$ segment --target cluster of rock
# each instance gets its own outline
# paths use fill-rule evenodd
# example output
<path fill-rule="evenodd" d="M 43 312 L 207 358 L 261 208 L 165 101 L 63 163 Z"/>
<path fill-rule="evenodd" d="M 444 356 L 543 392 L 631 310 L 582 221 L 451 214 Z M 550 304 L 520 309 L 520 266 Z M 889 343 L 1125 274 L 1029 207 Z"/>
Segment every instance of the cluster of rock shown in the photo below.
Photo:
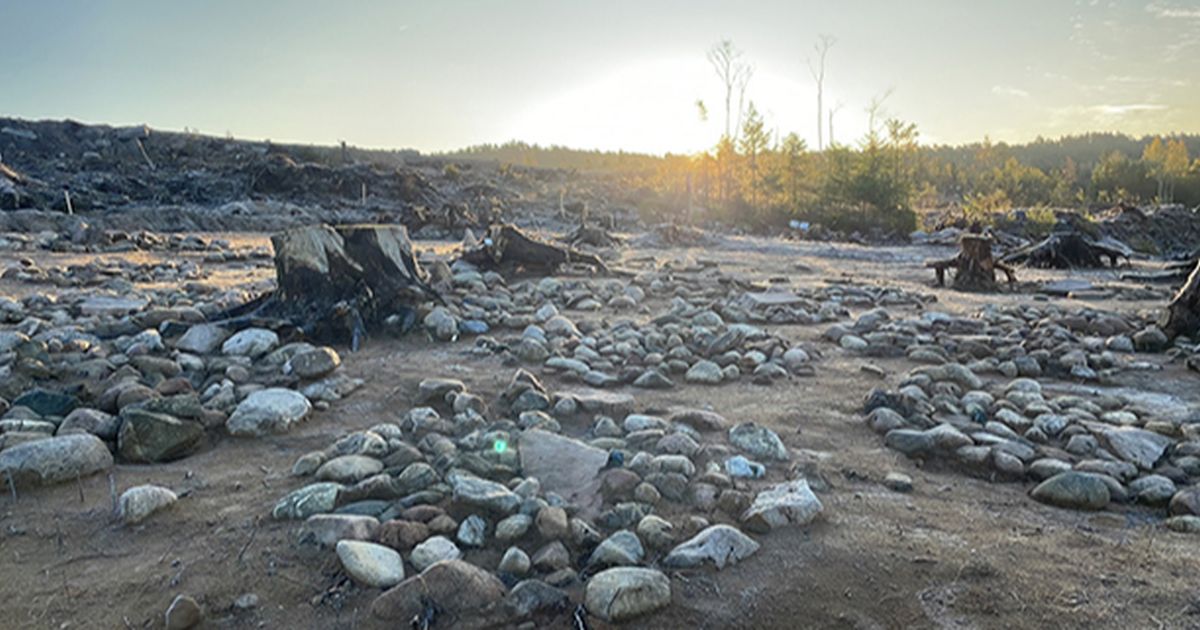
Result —
<path fill-rule="evenodd" d="M 1008 378 L 1054 376 L 1083 381 L 1103 381 L 1121 370 L 1158 369 L 1159 365 L 1135 359 L 1134 352 L 1160 352 L 1168 347 L 1168 338 L 1160 329 L 1133 316 L 1085 308 L 1074 309 L 1048 305 L 986 306 L 974 317 L 955 316 L 929 310 L 916 317 L 896 319 L 885 309 L 872 309 L 862 314 L 851 325 L 835 324 L 824 333 L 824 337 L 845 349 L 868 356 L 904 356 L 917 363 L 936 364 L 960 362 L 977 374 L 997 374 Z"/>
<path fill-rule="evenodd" d="M 298 458 L 292 473 L 315 481 L 282 497 L 272 511 L 275 518 L 303 520 L 300 539 L 334 549 L 346 574 L 363 587 L 385 589 L 371 606 L 377 618 L 405 621 L 426 614 L 446 615 L 456 627 L 518 621 L 565 608 L 582 582 L 582 602 L 591 614 L 615 622 L 655 611 L 671 602 L 671 585 L 661 568 L 723 567 L 752 555 L 760 546 L 741 529 L 765 533 L 776 527 L 811 523 L 822 506 L 803 479 L 767 485 L 768 466 L 789 460 L 789 452 L 776 433 L 750 422 L 734 426 L 712 411 L 680 410 L 666 417 L 635 413 L 632 397 L 600 391 L 549 393 L 533 374 L 519 368 L 494 410 L 457 380 L 432 378 L 421 383 L 416 406 L 393 422 L 346 434 L 327 448 Z"/>
<path fill-rule="evenodd" d="M 198 235 L 177 233 L 165 234 L 144 230 L 132 232 L 117 230 L 103 230 L 81 218 L 75 218 L 65 230 L 43 230 L 29 233 L 9 232 L 0 237 L 0 250 L 34 251 L 39 250 L 76 253 L 116 253 L 134 251 L 205 252 L 232 252 L 231 244 L 225 239 L 206 239 Z"/>
<path fill-rule="evenodd" d="M 1102 509 L 1111 502 L 1133 502 L 1158 507 L 1169 507 L 1173 515 L 1200 515 L 1200 488 L 1194 485 L 1200 478 L 1200 425 L 1192 423 L 1193 418 L 1098 392 L 1050 394 L 1038 381 L 1024 377 L 988 386 L 968 367 L 955 362 L 913 369 L 894 391 L 875 389 L 867 396 L 864 407 L 868 427 L 883 436 L 885 445 L 914 459 L 943 462 L 963 470 L 1000 480 L 1041 482 L 1030 494 L 1038 501 L 1074 509 Z"/>
<path fill-rule="evenodd" d="M 239 435 L 258 435 L 284 431 L 307 416 L 314 405 L 322 407 L 356 389 L 362 383 L 339 372 L 340 358 L 335 350 L 302 342 L 282 344 L 274 331 L 253 327 L 236 332 L 204 322 L 204 312 L 194 307 L 136 309 L 146 304 L 117 304 L 115 311 L 92 316 L 85 307 L 76 319 L 52 303 L 15 303 L 22 311 L 0 310 L 21 317 L 20 323 L 0 334 L 0 468 L 16 483 L 55 483 L 108 469 L 115 455 L 125 462 L 150 463 L 181 459 L 199 450 L 213 431 Z M 88 331 L 106 321 L 110 330 L 132 329 L 138 332 L 104 339 Z M 133 309 L 134 315 L 112 316 Z"/>
<path fill-rule="evenodd" d="M 178 283 L 199 281 L 209 277 L 209 271 L 194 261 L 182 260 L 145 263 L 134 263 L 124 260 L 93 261 L 76 265 L 39 267 L 30 259 L 23 259 L 19 267 L 9 267 L 0 274 L 0 278 L 11 279 L 34 284 L 51 284 L 61 287 L 92 287 L 104 285 L 115 279 L 122 283 Z"/>

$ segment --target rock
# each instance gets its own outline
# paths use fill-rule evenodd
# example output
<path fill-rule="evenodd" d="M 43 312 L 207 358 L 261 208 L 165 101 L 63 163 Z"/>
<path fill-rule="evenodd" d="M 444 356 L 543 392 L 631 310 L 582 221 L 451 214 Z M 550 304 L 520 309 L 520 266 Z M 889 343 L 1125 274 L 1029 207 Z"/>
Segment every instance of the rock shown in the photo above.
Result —
<path fill-rule="evenodd" d="M 638 522 L 636 530 L 638 537 L 643 540 L 653 549 L 666 549 L 674 543 L 675 538 L 673 525 L 659 516 L 653 515 L 647 515 Z"/>
<path fill-rule="evenodd" d="M 301 379 L 316 379 L 328 375 L 341 365 L 341 358 L 334 349 L 327 347 L 321 347 L 302 352 L 291 358 L 286 365 L 290 367 L 290 372 Z"/>
<path fill-rule="evenodd" d="M 711 561 L 719 571 L 727 564 L 733 564 L 755 553 L 759 548 L 759 544 L 739 530 L 731 526 L 721 524 L 708 527 L 687 541 L 674 548 L 663 561 L 664 566 L 675 568 L 690 568 Z"/>
<path fill-rule="evenodd" d="M 151 514 L 174 504 L 177 500 L 177 495 L 169 489 L 159 486 L 147 484 L 130 488 L 121 495 L 118 501 L 118 515 L 126 525 L 136 524 L 148 518 Z"/>
<path fill-rule="evenodd" d="M 585 594 L 585 604 L 589 612 L 607 621 L 621 622 L 653 612 L 668 605 L 671 599 L 670 581 L 664 574 L 656 570 L 638 567 L 619 567 L 605 570 L 595 575 L 587 583 Z"/>
<path fill-rule="evenodd" d="M 607 538 L 594 550 L 589 559 L 588 564 L 596 567 L 627 566 L 639 564 L 644 556 L 644 549 L 639 539 L 633 532 L 626 530 L 620 530 Z"/>
<path fill-rule="evenodd" d="M 517 510 L 521 503 L 521 498 L 506 487 L 501 484 L 462 473 L 452 473 L 447 479 L 452 485 L 455 500 L 471 506 L 477 507 L 501 514 L 510 514 Z"/>
<path fill-rule="evenodd" d="M 379 520 L 372 516 L 348 514 L 315 514 L 308 517 L 301 529 L 300 540 L 305 543 L 318 545 L 324 547 L 332 547 L 342 540 L 374 540 L 378 533 L 380 526 Z"/>
<path fill-rule="evenodd" d="M 722 380 L 724 375 L 720 366 L 712 361 L 706 360 L 700 360 L 690 367 L 685 374 L 685 380 L 690 383 L 709 384 L 719 384 Z"/>
<path fill-rule="evenodd" d="M 540 479 L 544 491 L 557 494 L 578 507 L 583 516 L 592 516 L 598 511 L 602 503 L 599 472 L 608 462 L 608 452 L 570 438 L 536 429 L 524 431 L 519 440 L 519 449 L 521 468 L 524 475 Z"/>
<path fill-rule="evenodd" d="M 220 326 L 209 324 L 199 324 L 191 327 L 175 342 L 175 347 L 180 351 L 198 355 L 204 355 L 211 354 L 229 338 L 229 332 Z"/>
<path fill-rule="evenodd" d="M 269 388 L 253 392 L 238 405 L 225 424 L 231 435 L 246 436 L 260 436 L 287 431 L 296 423 L 304 419 L 313 407 L 306 397 L 293 390 L 281 388 Z"/>
<path fill-rule="evenodd" d="M 372 588 L 388 588 L 397 584 L 404 579 L 404 570 L 401 555 L 393 549 L 376 543 L 350 540 L 341 540 L 336 545 L 336 553 L 345 572 L 356 582 Z"/>
<path fill-rule="evenodd" d="M 1109 487 L 1099 475 L 1075 471 L 1070 471 L 1057 474 L 1038 485 L 1031 492 L 1031 497 L 1040 502 L 1069 509 L 1098 510 L 1106 506 L 1110 500 Z"/>
<path fill-rule="evenodd" d="M 673 424 L 685 424 L 701 431 L 722 431 L 728 429 L 729 421 L 718 413 L 697 409 L 683 409 L 672 414 L 668 420 Z"/>
<path fill-rule="evenodd" d="M 495 536 L 500 542 L 509 542 L 521 538 L 529 529 L 533 523 L 533 518 L 526 514 L 515 514 L 502 520 L 496 525 Z"/>
<path fill-rule="evenodd" d="M 523 576 L 527 574 L 531 567 L 531 561 L 528 555 L 524 551 L 517 547 L 513 546 L 508 548 L 504 554 L 497 569 L 501 573 L 507 573 L 516 576 Z"/>
<path fill-rule="evenodd" d="M 456 560 L 461 557 L 462 553 L 452 541 L 442 536 L 434 536 L 419 544 L 412 550 L 410 560 L 415 568 L 419 571 L 423 571 L 437 562 L 445 560 Z"/>
<path fill-rule="evenodd" d="M 1152 474 L 1137 479 L 1129 484 L 1129 494 L 1136 500 L 1142 503 L 1153 506 L 1166 506 L 1176 493 L 1177 489 L 1175 483 L 1163 475 Z"/>
<path fill-rule="evenodd" d="M 261 328 L 247 328 L 235 334 L 224 341 L 221 347 L 223 354 L 256 358 L 266 354 L 279 345 L 278 335 L 272 331 Z"/>
<path fill-rule="evenodd" d="M 457 532 L 456 537 L 459 542 L 469 547 L 482 547 L 485 541 L 487 524 L 485 520 L 477 515 L 470 515 L 462 521 Z"/>
<path fill-rule="evenodd" d="M 441 614 L 462 624 L 467 620 L 484 613 L 504 599 L 505 587 L 496 577 L 484 570 L 461 560 L 445 560 L 432 565 L 417 575 L 407 578 L 375 599 L 371 607 L 372 616 L 382 620 L 406 624 L 423 613 L 427 602 L 433 602 L 442 610 Z"/>
<path fill-rule="evenodd" d="M 913 429 L 893 429 L 885 434 L 884 445 L 910 457 L 923 455 L 932 451 L 934 446 L 933 438 L 927 432 Z"/>
<path fill-rule="evenodd" d="M 70 412 L 56 430 L 58 435 L 65 435 L 73 433 L 90 433 L 106 441 L 116 441 L 121 422 L 119 417 L 91 408 L 81 407 Z"/>
<path fill-rule="evenodd" d="M 31 410 L 39 416 L 66 416 L 78 406 L 79 401 L 75 396 L 40 388 L 36 388 L 17 397 L 11 403 L 13 407 L 25 407 Z"/>
<path fill-rule="evenodd" d="M 751 422 L 746 422 L 733 427 L 729 432 L 729 440 L 738 448 L 756 457 L 781 461 L 787 461 L 790 456 L 785 445 L 774 431 Z"/>
<path fill-rule="evenodd" d="M 425 523 L 405 520 L 390 520 L 381 524 L 376 541 L 396 550 L 408 551 L 431 536 L 429 528 Z"/>
<path fill-rule="evenodd" d="M 1150 325 L 1132 335 L 1132 339 L 1134 346 L 1138 351 L 1145 352 L 1159 352 L 1165 349 L 1168 345 L 1170 341 L 1168 337 L 1161 329 L 1154 325 Z"/>
<path fill-rule="evenodd" d="M 312 515 L 332 511 L 335 506 L 338 492 L 344 487 L 340 484 L 329 482 L 321 482 L 302 487 L 289 493 L 277 502 L 272 512 L 273 517 L 280 520 L 291 519 L 305 519 Z"/>
<path fill-rule="evenodd" d="M 0 451 L 0 471 L 6 471 L 15 484 L 51 484 L 70 481 L 109 469 L 113 464 L 113 457 L 102 440 L 92 434 L 71 434 L 42 439 L 13 446 Z"/>
<path fill-rule="evenodd" d="M 532 561 L 534 568 L 544 573 L 551 573 L 568 567 L 571 562 L 571 558 L 570 553 L 561 541 L 553 541 L 536 552 L 532 557 Z"/>
<path fill-rule="evenodd" d="M 1200 516 L 1190 515 L 1181 515 L 1167 518 L 1164 524 L 1170 530 L 1181 533 L 1200 533 Z"/>
<path fill-rule="evenodd" d="M 1146 430 L 1128 427 L 1105 430 L 1102 435 L 1108 444 L 1110 450 L 1120 458 L 1133 464 L 1144 470 L 1151 470 L 1162 456 L 1168 446 L 1172 444 L 1173 440 L 1166 436 Z"/>
<path fill-rule="evenodd" d="M 417 396 L 415 402 L 418 405 L 429 403 L 438 404 L 445 402 L 446 395 L 452 392 L 459 393 L 467 391 L 465 385 L 460 379 L 430 378 L 422 380 L 419 384 Z"/>
<path fill-rule="evenodd" d="M 750 507 L 742 514 L 741 519 L 752 531 L 763 532 L 788 525 L 807 525 L 822 511 L 822 504 L 812 492 L 807 481 L 802 479 L 777 484 L 758 493 Z"/>
<path fill-rule="evenodd" d="M 321 481 L 333 481 L 346 484 L 354 483 L 383 471 L 383 463 L 375 458 L 359 455 L 342 455 L 326 462 L 319 467 L 315 474 L 316 478 Z"/>
<path fill-rule="evenodd" d="M 200 624 L 204 617 L 203 612 L 199 605 L 192 597 L 184 595 L 177 595 L 165 613 L 165 625 L 167 630 L 186 630 Z"/>
<path fill-rule="evenodd" d="M 123 420 L 118 436 L 118 449 L 121 456 L 127 460 L 142 463 L 166 462 L 184 457 L 195 451 L 200 445 L 204 437 L 204 427 L 197 422 L 181 419 L 165 414 L 150 412 L 134 407 L 127 407 L 120 412 Z"/>
<path fill-rule="evenodd" d="M 1200 486 L 1192 486 L 1180 490 L 1172 497 L 1169 503 L 1169 513 L 1172 515 L 1193 515 L 1200 516 Z"/>
<path fill-rule="evenodd" d="M 632 384 L 636 387 L 646 389 L 667 389 L 675 387 L 675 383 L 669 378 L 656 369 L 649 369 L 638 376 Z"/>
<path fill-rule="evenodd" d="M 535 522 L 537 528 L 542 537 L 548 540 L 557 540 L 564 539 L 569 535 L 568 517 L 565 510 L 561 507 L 547 506 L 538 511 Z"/>
<path fill-rule="evenodd" d="M 903 493 L 911 492 L 913 488 L 912 478 L 907 475 L 897 472 L 889 472 L 885 477 L 884 482 L 884 486 L 893 491 Z"/>
<path fill-rule="evenodd" d="M 126 297 L 97 295 L 89 297 L 80 302 L 78 307 L 81 314 L 87 316 L 118 316 L 133 313 L 144 309 L 148 303 L 145 299 Z"/>
<path fill-rule="evenodd" d="M 566 610 L 569 603 L 569 597 L 566 592 L 539 580 L 530 579 L 520 582 L 514 586 L 505 599 L 505 605 L 513 616 L 518 619 L 526 618 L 544 610 Z"/>

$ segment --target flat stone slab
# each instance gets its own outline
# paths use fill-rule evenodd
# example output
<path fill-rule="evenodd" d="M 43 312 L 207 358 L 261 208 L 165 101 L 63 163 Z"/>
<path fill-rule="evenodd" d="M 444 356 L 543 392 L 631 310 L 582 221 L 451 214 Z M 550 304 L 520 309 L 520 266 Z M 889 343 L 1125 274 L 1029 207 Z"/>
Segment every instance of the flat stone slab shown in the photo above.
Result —
<path fill-rule="evenodd" d="M 568 501 L 579 506 L 582 516 L 591 517 L 598 513 L 602 502 L 599 473 L 608 461 L 608 452 L 570 438 L 540 430 L 535 429 L 524 432 L 519 439 L 519 452 L 523 474 L 538 478 L 544 491 L 555 492 Z"/>

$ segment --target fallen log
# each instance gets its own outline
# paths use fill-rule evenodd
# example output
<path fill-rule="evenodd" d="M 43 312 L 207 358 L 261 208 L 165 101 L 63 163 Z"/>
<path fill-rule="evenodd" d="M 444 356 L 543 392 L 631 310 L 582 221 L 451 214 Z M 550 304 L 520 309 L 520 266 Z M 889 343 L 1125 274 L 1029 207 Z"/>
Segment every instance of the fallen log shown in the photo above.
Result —
<path fill-rule="evenodd" d="M 348 341 L 352 349 L 357 350 L 368 331 L 394 315 L 415 322 L 417 306 L 429 300 L 441 301 L 441 296 L 427 283 L 427 276 L 416 259 L 405 228 L 401 225 L 350 225 L 333 227 L 320 225 L 292 229 L 272 236 L 277 289 L 225 314 L 222 323 L 235 328 L 266 321 L 272 328 L 293 326 L 298 336 L 324 341 Z"/>
<path fill-rule="evenodd" d="M 1039 242 L 1018 248 L 1004 255 L 1000 260 L 1006 264 L 1020 263 L 1039 268 L 1094 268 L 1103 266 L 1103 258 L 1107 258 L 1111 267 L 1116 267 L 1122 257 L 1128 262 L 1133 250 L 1113 239 L 1094 239 L 1067 225 L 1060 225 L 1046 238 Z"/>
<path fill-rule="evenodd" d="M 599 248 L 619 246 L 622 242 L 620 238 L 612 234 L 605 228 L 598 226 L 590 226 L 582 223 L 577 229 L 562 238 L 563 242 L 575 247 L 586 245 Z"/>
<path fill-rule="evenodd" d="M 1181 335 L 1196 336 L 1200 331 L 1200 262 L 1198 262 L 1184 284 L 1176 293 L 1162 314 L 1159 321 L 1159 326 L 1171 339 Z"/>
<path fill-rule="evenodd" d="M 938 286 L 944 286 L 946 270 L 953 268 L 955 272 L 952 287 L 962 291 L 994 291 L 998 289 L 994 272 L 998 269 L 1005 273 L 1009 284 L 1016 282 L 1014 270 L 1006 264 L 995 260 L 992 255 L 992 241 L 989 237 L 973 234 L 964 234 L 960 240 L 960 252 L 955 257 L 942 260 L 928 261 L 925 267 L 934 269 Z"/>
<path fill-rule="evenodd" d="M 564 264 L 574 262 L 589 265 L 602 272 L 609 272 L 608 267 L 599 257 L 567 247 L 552 244 L 527 234 L 512 224 L 492 224 L 483 238 L 473 242 L 464 243 L 463 260 L 482 268 L 535 268 L 545 270 L 555 269 Z"/>

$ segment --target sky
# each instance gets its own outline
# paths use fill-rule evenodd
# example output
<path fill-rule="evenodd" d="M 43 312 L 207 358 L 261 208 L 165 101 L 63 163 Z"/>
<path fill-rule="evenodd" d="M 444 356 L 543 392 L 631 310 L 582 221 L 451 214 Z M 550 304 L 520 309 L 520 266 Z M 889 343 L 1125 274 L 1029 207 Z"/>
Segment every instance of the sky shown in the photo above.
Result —
<path fill-rule="evenodd" d="M 1013 142 L 1091 131 L 1118 131 L 1134 134 L 1200 132 L 1200 0 L 792 0 L 780 1 L 556 0 L 319 1 L 301 0 L 0 0 L 0 116 L 124 124 L 280 141 L 439 151 L 510 140 L 611 150 L 688 153 L 714 146 L 724 127 L 723 87 L 705 56 L 714 43 L 729 38 L 755 70 L 746 91 L 774 135 L 795 132 L 814 148 L 817 142 L 816 89 L 808 64 L 822 34 L 836 39 L 826 61 L 825 106 L 835 107 L 834 138 L 847 144 L 866 132 L 868 104 L 879 101 L 883 115 L 916 123 L 924 143 Z"/>

